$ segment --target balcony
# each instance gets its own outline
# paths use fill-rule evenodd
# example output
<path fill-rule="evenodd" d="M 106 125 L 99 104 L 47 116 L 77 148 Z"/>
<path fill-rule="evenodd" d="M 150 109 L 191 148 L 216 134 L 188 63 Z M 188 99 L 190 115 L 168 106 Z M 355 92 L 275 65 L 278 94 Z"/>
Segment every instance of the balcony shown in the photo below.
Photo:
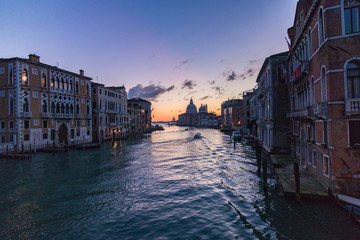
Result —
<path fill-rule="evenodd" d="M 360 114 L 360 99 L 358 98 L 354 99 L 347 99 L 345 102 L 345 110 L 347 115 L 354 114 Z"/>
<path fill-rule="evenodd" d="M 52 117 L 52 113 L 41 113 L 41 117 L 44 118 L 51 118 Z"/>
<path fill-rule="evenodd" d="M 92 114 L 87 114 L 86 117 L 88 119 L 92 119 Z"/>
<path fill-rule="evenodd" d="M 75 114 L 75 118 L 82 118 L 82 114 Z"/>
<path fill-rule="evenodd" d="M 62 118 L 69 119 L 74 117 L 74 114 L 57 113 L 55 113 L 51 115 L 53 116 L 51 117 L 56 118 Z"/>
<path fill-rule="evenodd" d="M 321 103 L 317 103 L 314 107 L 313 109 L 314 111 L 314 115 L 321 118 L 326 118 L 327 114 L 327 102 L 319 102 Z"/>
<path fill-rule="evenodd" d="M 117 126 L 117 123 L 116 122 L 112 122 L 114 123 L 109 123 L 110 128 L 111 127 L 113 127 Z"/>
<path fill-rule="evenodd" d="M 296 68 L 291 79 L 291 83 L 292 81 L 296 81 L 295 82 L 300 80 L 307 76 L 309 73 L 309 62 L 307 61 L 302 61 L 300 65 Z"/>
<path fill-rule="evenodd" d="M 314 114 L 313 107 L 314 106 L 308 106 L 301 109 L 295 110 L 293 112 L 287 113 L 287 117 L 294 118 L 302 118 L 306 119 L 307 118 L 312 118 Z"/>
<path fill-rule="evenodd" d="M 21 115 L 22 117 L 27 118 L 31 118 L 32 117 L 32 113 L 30 112 L 22 112 Z"/>

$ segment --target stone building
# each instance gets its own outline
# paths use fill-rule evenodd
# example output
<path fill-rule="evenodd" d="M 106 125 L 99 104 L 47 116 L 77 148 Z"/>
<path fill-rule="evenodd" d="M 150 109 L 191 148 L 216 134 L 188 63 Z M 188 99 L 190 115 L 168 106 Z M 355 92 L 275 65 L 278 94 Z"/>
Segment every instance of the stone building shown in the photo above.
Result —
<path fill-rule="evenodd" d="M 182 114 L 181 113 L 178 117 L 177 125 L 182 126 L 191 126 L 195 127 L 212 128 L 218 128 L 219 125 L 218 118 L 215 113 L 209 113 L 207 104 L 203 105 L 201 104 L 199 108 L 199 113 L 197 110 L 196 104 L 195 106 L 192 99 L 191 99 L 189 104 L 186 109 L 186 113 Z"/>
<path fill-rule="evenodd" d="M 2 104 L 0 111 L 0 142 L 14 143 L 18 147 L 23 144 L 27 146 L 34 143 L 39 147 L 46 144 L 74 144 L 78 142 L 91 142 L 92 138 L 91 134 L 92 130 L 91 117 L 91 78 L 84 76 L 84 71 L 81 69 L 79 74 L 45 64 L 40 62 L 40 57 L 32 54 L 27 59 L 15 57 L 14 58 L 0 59 L 0 100 Z"/>
<path fill-rule="evenodd" d="M 288 96 L 286 80 L 287 66 L 287 60 L 288 52 L 285 52 L 273 55 L 266 58 L 261 68 L 256 81 L 258 85 L 257 93 L 258 109 L 257 128 L 258 126 L 258 139 L 261 143 L 263 148 L 266 152 L 288 152 L 288 140 L 287 136 L 288 130 L 288 125 L 286 117 L 286 113 L 288 109 Z"/>
<path fill-rule="evenodd" d="M 137 101 L 128 101 L 128 105 L 129 125 L 129 133 L 130 135 L 142 133 L 152 131 L 147 127 L 148 125 L 148 114 L 147 114 L 145 109 L 140 105 L 139 105 Z"/>
<path fill-rule="evenodd" d="M 144 118 L 143 121 L 142 125 L 144 130 L 144 132 L 151 132 L 152 116 L 152 111 L 151 102 L 144 99 L 138 98 L 131 98 L 133 99 L 128 99 L 128 104 L 129 102 L 131 106 L 135 104 L 139 106 L 144 110 L 145 114 L 143 117 Z"/>
<path fill-rule="evenodd" d="M 290 110 L 289 117 L 291 121 L 291 143 L 293 156 L 306 168 L 311 172 L 326 186 L 334 191 L 359 196 L 360 190 L 360 49 L 359 15 L 360 0 L 335 0 L 331 1 L 319 0 L 298 0 L 293 26 L 288 29 L 288 34 L 294 54 L 291 54 L 288 61 L 290 74 L 289 84 Z"/>
<path fill-rule="evenodd" d="M 222 131 L 233 130 L 242 130 L 244 122 L 243 100 L 244 99 L 232 99 L 226 101 L 221 104 L 221 129 Z"/>
<path fill-rule="evenodd" d="M 126 90 L 124 86 L 118 87 L 106 87 L 102 84 L 92 82 L 92 105 L 93 131 L 92 133 L 94 141 L 101 142 L 105 140 L 116 139 L 126 136 L 129 125 L 128 121 L 127 102 L 127 94 Z"/>

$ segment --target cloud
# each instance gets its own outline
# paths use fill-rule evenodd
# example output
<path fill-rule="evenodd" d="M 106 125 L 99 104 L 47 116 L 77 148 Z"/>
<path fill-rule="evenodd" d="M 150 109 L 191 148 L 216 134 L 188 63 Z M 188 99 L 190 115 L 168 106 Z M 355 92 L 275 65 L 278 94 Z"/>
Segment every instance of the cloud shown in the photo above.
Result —
<path fill-rule="evenodd" d="M 238 77 L 233 70 L 232 72 L 229 76 L 228 74 L 227 81 L 233 81 L 237 79 Z"/>
<path fill-rule="evenodd" d="M 186 59 L 178 63 L 175 67 L 175 69 L 182 70 L 182 67 L 187 64 L 191 62 L 192 60 L 193 59 L 189 58 L 187 59 Z"/>
<path fill-rule="evenodd" d="M 129 88 L 128 97 L 131 98 L 137 97 L 146 99 L 151 101 L 155 101 L 161 94 L 172 91 L 175 88 L 174 85 L 173 85 L 168 88 L 166 88 L 160 85 L 157 85 L 151 84 L 148 86 L 143 87 L 141 84 L 138 84 L 138 85 L 130 89 Z"/>
<path fill-rule="evenodd" d="M 200 100 L 204 100 L 212 97 L 210 96 L 205 96 L 201 98 L 200 99 Z"/>
<path fill-rule="evenodd" d="M 208 81 L 210 85 L 211 85 L 215 84 L 215 80 L 211 81 Z"/>
<path fill-rule="evenodd" d="M 250 60 L 248 63 L 251 65 L 257 63 L 259 61 L 257 60 Z"/>
<path fill-rule="evenodd" d="M 193 89 L 193 86 L 194 88 L 197 84 L 196 85 L 195 81 L 186 79 L 182 84 L 181 90 L 182 89 L 186 88 L 189 89 Z"/>
<path fill-rule="evenodd" d="M 252 67 L 245 69 L 245 72 L 239 75 L 239 79 L 240 78 L 243 80 L 247 79 L 248 77 L 252 77 L 254 75 L 255 71 Z"/>
<path fill-rule="evenodd" d="M 223 88 L 220 86 L 215 86 L 211 88 L 216 91 L 214 92 L 219 95 L 223 95 L 224 93 L 224 88 Z"/>

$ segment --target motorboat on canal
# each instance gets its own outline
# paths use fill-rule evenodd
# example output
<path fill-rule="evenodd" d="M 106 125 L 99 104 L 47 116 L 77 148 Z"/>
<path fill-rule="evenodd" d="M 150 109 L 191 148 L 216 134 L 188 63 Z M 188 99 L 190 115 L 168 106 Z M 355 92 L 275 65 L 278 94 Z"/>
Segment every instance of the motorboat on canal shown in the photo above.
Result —
<path fill-rule="evenodd" d="M 194 138 L 201 138 L 201 133 L 196 133 L 194 136 Z"/>
<path fill-rule="evenodd" d="M 349 215 L 356 223 L 360 224 L 360 199 L 344 195 L 340 194 L 336 194 L 335 196 L 338 207 L 339 206 L 347 211 L 349 211 Z"/>
<path fill-rule="evenodd" d="M 240 131 L 233 131 L 232 136 L 233 140 L 241 140 L 242 139 L 242 135 Z"/>

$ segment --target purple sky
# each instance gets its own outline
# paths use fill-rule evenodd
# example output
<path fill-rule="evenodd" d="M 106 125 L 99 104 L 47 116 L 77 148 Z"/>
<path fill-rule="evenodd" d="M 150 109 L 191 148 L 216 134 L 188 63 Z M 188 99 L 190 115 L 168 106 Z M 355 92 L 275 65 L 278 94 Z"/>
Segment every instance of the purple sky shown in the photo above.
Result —
<path fill-rule="evenodd" d="M 106 85 L 124 85 L 131 96 L 136 95 L 147 98 L 153 101 L 155 120 L 168 120 L 184 111 L 191 97 L 198 108 L 201 103 L 208 104 L 209 110 L 217 112 L 222 101 L 236 97 L 243 91 L 254 87 L 257 74 L 265 58 L 270 55 L 287 50 L 287 46 L 284 38 L 294 19 L 296 0 L 195 0 L 161 0 L 85 1 L 30 1 L 0 0 L 0 50 L 2 59 L 14 56 L 27 58 L 30 53 L 39 54 L 41 62 L 59 67 L 77 73 L 79 69 L 84 69 L 86 75 Z"/>

